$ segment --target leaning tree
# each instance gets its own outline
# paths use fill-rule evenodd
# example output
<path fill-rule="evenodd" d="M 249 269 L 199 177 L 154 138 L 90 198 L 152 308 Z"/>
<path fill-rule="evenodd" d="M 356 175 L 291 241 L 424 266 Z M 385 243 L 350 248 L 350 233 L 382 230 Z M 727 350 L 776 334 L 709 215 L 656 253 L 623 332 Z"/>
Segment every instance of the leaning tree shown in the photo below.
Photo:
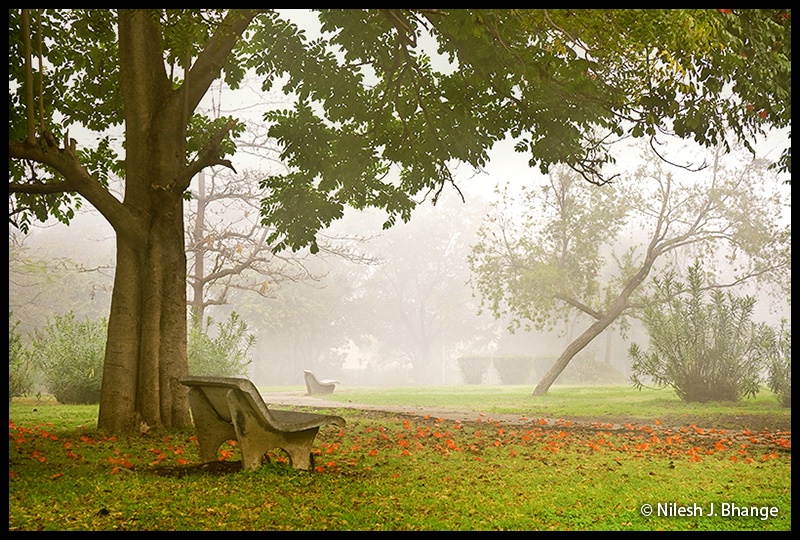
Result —
<path fill-rule="evenodd" d="M 497 317 L 508 316 L 512 330 L 521 326 L 550 330 L 557 321 L 571 322 L 583 328 L 579 335 L 571 340 L 535 388 L 534 395 L 544 395 L 573 358 L 610 326 L 625 321 L 625 316 L 640 315 L 645 305 L 656 303 L 650 278 L 682 270 L 679 260 L 698 257 L 716 278 L 705 286 L 710 290 L 721 290 L 761 281 L 784 284 L 789 263 L 790 230 L 782 222 L 786 202 L 778 175 L 769 172 L 770 161 L 759 159 L 736 164 L 724 163 L 719 148 L 704 171 L 691 171 L 669 166 L 649 152 L 645 163 L 610 186 L 589 186 L 572 173 L 554 169 L 541 187 L 523 190 L 522 196 L 502 198 L 483 225 L 469 259 L 473 275 L 472 282 L 481 298 L 482 306 Z M 622 233 L 635 231 L 636 240 L 623 251 Z M 515 202 L 522 206 L 521 211 L 510 211 Z"/>
<path fill-rule="evenodd" d="M 154 428 L 189 425 L 187 393 L 177 380 L 186 373 L 186 263 L 183 206 L 192 178 L 210 165 L 230 166 L 241 122 L 234 118 L 208 119 L 195 112 L 211 84 L 220 77 L 233 89 L 250 73 L 259 76 L 264 92 L 277 82 L 295 101 L 285 110 L 264 111 L 263 117 L 290 171 L 260 179 L 262 221 L 275 229 L 268 239 L 278 249 L 307 247 L 316 252 L 316 232 L 342 216 L 345 206 L 385 208 L 387 227 L 399 217 L 407 221 L 421 194 L 436 199 L 442 188 L 453 181 L 451 166 L 461 161 L 480 168 L 494 143 L 510 135 L 540 168 L 563 162 L 589 181 L 601 183 L 612 140 L 627 135 L 652 138 L 664 131 L 712 145 L 724 140 L 727 128 L 748 143 L 767 125 L 786 126 L 790 121 L 790 12 L 786 10 L 320 10 L 321 36 L 311 39 L 282 12 L 271 10 L 13 10 L 9 11 L 10 41 L 9 99 L 10 221 L 23 229 L 51 215 L 67 224 L 83 200 L 98 209 L 116 233 L 116 265 L 98 423 L 99 429 L 125 433 L 143 422 Z M 112 172 L 124 177 L 124 197 L 114 196 L 107 183 Z M 788 147 L 782 165 L 790 164 Z"/>

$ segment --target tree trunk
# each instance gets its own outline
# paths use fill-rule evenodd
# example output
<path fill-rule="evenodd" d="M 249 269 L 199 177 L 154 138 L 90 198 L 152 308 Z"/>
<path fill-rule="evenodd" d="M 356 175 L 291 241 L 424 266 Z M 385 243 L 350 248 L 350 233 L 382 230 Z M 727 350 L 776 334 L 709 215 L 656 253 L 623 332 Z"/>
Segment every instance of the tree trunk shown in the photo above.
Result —
<path fill-rule="evenodd" d="M 189 426 L 187 391 L 177 380 L 188 373 L 186 350 L 186 261 L 183 249 L 183 225 L 180 201 L 172 202 L 172 211 L 165 209 L 153 219 L 145 242 L 117 233 L 117 262 L 109 323 L 98 424 L 98 428 L 114 433 L 132 432 L 142 423 L 155 428 L 175 428 Z"/>
<path fill-rule="evenodd" d="M 205 172 L 201 171 L 198 176 L 197 195 L 197 214 L 194 221 L 194 245 L 191 247 L 194 261 L 194 275 L 190 277 L 190 285 L 193 293 L 190 305 L 191 315 L 191 322 L 199 332 L 204 329 L 205 298 L 204 293 L 205 279 L 204 255 L 209 246 L 204 245 L 205 241 L 205 212 L 207 203 L 205 189 Z"/>
<path fill-rule="evenodd" d="M 58 189 L 78 193 L 98 209 L 113 227 L 117 237 L 117 260 L 109 319 L 97 428 L 114 433 L 132 432 L 144 423 L 151 428 L 177 428 L 189 425 L 188 389 L 177 381 L 187 373 L 186 262 L 183 217 L 183 194 L 195 174 L 212 165 L 233 166 L 221 156 L 220 145 L 235 123 L 230 121 L 208 139 L 191 162 L 187 162 L 187 127 L 191 115 L 222 69 L 230 53 L 258 11 L 254 10 L 230 10 L 205 46 L 194 59 L 187 54 L 181 75 L 166 72 L 166 50 L 162 36 L 161 19 L 151 9 L 118 10 L 119 81 L 125 130 L 125 194 L 122 203 L 106 189 L 106 185 L 88 171 L 73 148 L 59 148 L 52 136 L 35 142 L 29 137 L 26 143 L 9 142 L 11 156 L 47 165 L 60 173 L 66 180 Z M 184 80 L 176 89 L 175 82 L 182 75 Z M 28 76 L 26 92 L 33 86 Z"/>
<path fill-rule="evenodd" d="M 532 395 L 537 396 L 544 395 L 576 354 L 584 348 L 607 328 L 627 309 L 629 298 L 649 274 L 655 260 L 662 252 L 663 248 L 657 244 L 657 233 L 651 241 L 642 265 L 625 286 L 615 301 L 611 308 L 577 338 L 570 343 L 556 362 L 545 375 L 534 390 Z"/>
<path fill-rule="evenodd" d="M 126 182 L 124 209 L 109 219 L 117 235 L 117 258 L 97 428 L 113 433 L 131 432 L 145 423 L 149 428 L 176 428 L 190 425 L 187 391 L 178 381 L 188 370 L 186 343 L 186 264 L 183 216 L 183 186 L 178 180 L 186 170 L 186 129 L 189 115 L 185 92 L 174 91 L 164 70 L 160 28 L 147 11 L 120 11 L 119 30 L 122 92 L 125 104 Z"/>
<path fill-rule="evenodd" d="M 544 376 L 536 387 L 533 393 L 534 396 L 544 395 L 573 358 L 579 352 L 595 339 L 599 335 L 617 318 L 608 315 L 593 324 L 577 338 L 570 343 L 555 363 Z"/>

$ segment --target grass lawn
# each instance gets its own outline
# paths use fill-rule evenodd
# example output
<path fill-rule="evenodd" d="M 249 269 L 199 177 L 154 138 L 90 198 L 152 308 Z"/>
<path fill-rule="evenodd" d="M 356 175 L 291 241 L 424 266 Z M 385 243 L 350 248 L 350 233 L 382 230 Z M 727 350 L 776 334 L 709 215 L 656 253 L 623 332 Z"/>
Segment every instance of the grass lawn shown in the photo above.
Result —
<path fill-rule="evenodd" d="M 9 530 L 694 530 L 791 530 L 791 434 L 782 430 L 743 431 L 711 425 L 715 419 L 748 418 L 790 418 L 790 411 L 780 408 L 772 395 L 738 404 L 710 404 L 687 410 L 665 394 L 646 396 L 627 388 L 553 388 L 547 396 L 530 398 L 528 387 L 443 387 L 436 389 L 338 389 L 333 398 L 352 402 L 467 408 L 559 419 L 511 426 L 490 420 L 457 423 L 436 418 L 338 408 L 332 410 L 348 419 L 346 428 L 324 427 L 315 441 L 315 472 L 294 471 L 279 450 L 256 472 L 241 471 L 236 444 L 224 444 L 214 465 L 200 465 L 193 431 L 110 438 L 96 430 L 97 406 L 67 406 L 48 401 L 14 400 L 9 405 Z M 622 430 L 603 430 L 603 423 L 623 416 L 643 419 Z M 590 430 L 567 418 L 593 418 L 599 425 Z M 672 423 L 660 419 L 703 418 L 705 422 Z"/>
<path fill-rule="evenodd" d="M 545 396 L 531 396 L 532 387 L 511 385 L 466 385 L 411 388 L 358 388 L 338 387 L 334 394 L 324 396 L 325 400 L 392 406 L 408 405 L 475 410 L 498 414 L 511 413 L 528 417 L 565 418 L 590 422 L 614 419 L 624 422 L 651 424 L 657 419 L 667 425 L 680 426 L 691 424 L 757 430 L 770 426 L 775 430 L 788 429 L 791 423 L 791 409 L 780 407 L 774 395 L 766 389 L 753 398 L 735 402 L 683 403 L 671 389 L 649 389 L 637 390 L 628 385 L 606 386 L 568 386 L 554 385 Z M 305 392 L 299 385 L 295 390 Z"/>

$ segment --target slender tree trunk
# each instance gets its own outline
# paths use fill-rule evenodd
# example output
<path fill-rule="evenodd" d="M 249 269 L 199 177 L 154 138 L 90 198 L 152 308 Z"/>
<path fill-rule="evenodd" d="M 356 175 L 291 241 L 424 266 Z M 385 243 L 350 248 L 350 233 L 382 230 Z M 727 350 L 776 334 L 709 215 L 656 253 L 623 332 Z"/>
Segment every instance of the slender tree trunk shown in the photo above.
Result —
<path fill-rule="evenodd" d="M 191 323 L 195 325 L 198 330 L 202 331 L 204 323 L 204 279 L 205 275 L 204 260 L 204 253 L 209 246 L 203 245 L 205 238 L 205 212 L 207 203 L 205 189 L 205 172 L 201 171 L 198 176 L 197 195 L 197 214 L 194 221 L 194 244 L 192 251 L 194 262 L 194 277 L 190 279 L 193 296 L 191 302 Z"/>
<path fill-rule="evenodd" d="M 534 390 L 533 395 L 544 395 L 578 352 L 582 350 L 606 329 L 616 319 L 617 315 L 606 315 L 594 323 L 577 338 L 569 344 L 552 367 L 548 371 L 543 377 Z"/>
<path fill-rule="evenodd" d="M 570 343 L 555 363 L 545 375 L 533 391 L 534 396 L 544 395 L 573 358 L 577 354 L 614 322 L 627 308 L 629 298 L 649 274 L 655 260 L 662 252 L 662 247 L 658 245 L 656 234 L 648 247 L 647 253 L 641 267 L 625 286 L 610 309 L 602 315 L 585 331 Z"/>

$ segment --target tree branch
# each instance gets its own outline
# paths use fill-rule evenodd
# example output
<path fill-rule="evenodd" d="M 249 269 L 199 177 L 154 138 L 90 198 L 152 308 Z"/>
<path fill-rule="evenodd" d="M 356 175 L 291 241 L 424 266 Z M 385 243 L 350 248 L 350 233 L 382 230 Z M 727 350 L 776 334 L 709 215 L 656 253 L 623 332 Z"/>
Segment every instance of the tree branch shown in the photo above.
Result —
<path fill-rule="evenodd" d="M 176 179 L 174 189 L 179 192 L 182 192 L 188 188 L 192 178 L 202 170 L 207 167 L 215 165 L 223 165 L 230 169 L 235 173 L 237 172 L 230 161 L 219 156 L 219 148 L 224 138 L 236 124 L 236 120 L 230 119 L 220 130 L 213 134 L 209 140 L 200 151 L 194 160 L 186 166 Z"/>
<path fill-rule="evenodd" d="M 265 10 L 241 10 L 235 9 L 230 11 L 215 32 L 186 75 L 184 83 L 187 87 L 188 110 L 193 111 L 202 99 L 212 82 L 217 78 L 231 51 L 254 17 Z"/>
<path fill-rule="evenodd" d="M 50 167 L 62 176 L 63 180 L 56 182 L 9 182 L 9 193 L 51 194 L 58 193 L 76 193 L 82 196 L 98 210 L 116 230 L 124 230 L 131 232 L 137 230 L 130 213 L 121 202 L 97 181 L 81 163 L 72 148 L 59 148 L 52 135 L 38 139 L 34 144 L 9 141 L 9 158 L 30 160 Z"/>
<path fill-rule="evenodd" d="M 603 314 L 596 311 L 590 307 L 570 297 L 568 297 L 560 293 L 556 293 L 554 297 L 574 307 L 582 312 L 587 314 L 593 318 L 599 321 L 603 316 Z"/>

